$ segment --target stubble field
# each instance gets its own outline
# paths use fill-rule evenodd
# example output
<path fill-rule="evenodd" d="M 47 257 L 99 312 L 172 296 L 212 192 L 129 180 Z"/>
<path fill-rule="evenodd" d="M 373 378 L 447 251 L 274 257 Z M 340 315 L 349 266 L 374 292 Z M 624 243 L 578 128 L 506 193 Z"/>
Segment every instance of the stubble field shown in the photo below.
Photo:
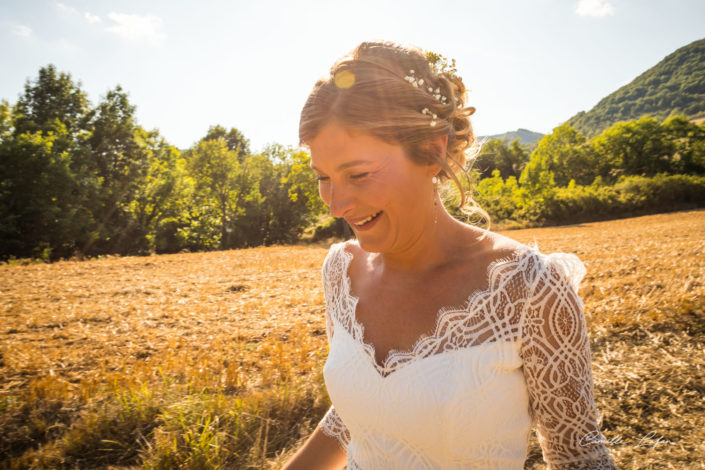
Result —
<path fill-rule="evenodd" d="M 219 252 L 0 266 L 0 468 L 278 468 L 322 417 L 329 404 L 320 372 L 327 352 L 320 268 L 328 246 L 286 246 Z M 591 340 L 597 406 L 603 416 L 602 429 L 619 469 L 705 468 L 705 248 L 705 209 L 564 227 L 509 231 L 504 234 L 525 243 L 536 241 L 542 253 L 560 251 L 577 253 L 588 269 L 580 289 Z M 531 441 L 526 469 L 545 468 L 535 434 Z"/>

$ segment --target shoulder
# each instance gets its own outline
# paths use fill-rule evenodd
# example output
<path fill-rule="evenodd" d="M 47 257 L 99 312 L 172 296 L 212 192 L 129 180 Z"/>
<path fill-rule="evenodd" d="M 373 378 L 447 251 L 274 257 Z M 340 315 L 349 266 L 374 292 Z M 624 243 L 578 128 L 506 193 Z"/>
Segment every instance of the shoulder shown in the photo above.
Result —
<path fill-rule="evenodd" d="M 355 246 L 357 245 L 349 240 L 332 244 L 329 249 L 322 266 L 322 274 L 324 280 L 332 279 L 341 275 L 352 255 L 352 253 L 345 248 L 349 246 Z"/>
<path fill-rule="evenodd" d="M 348 241 L 342 241 L 331 244 L 324 260 L 324 267 L 328 263 L 333 261 L 341 256 L 345 250 L 345 247 Z"/>
<path fill-rule="evenodd" d="M 324 271 L 327 265 L 332 266 L 339 264 L 346 264 L 365 258 L 370 255 L 361 248 L 356 239 L 350 239 L 348 240 L 339 242 L 332 244 L 324 261 Z"/>
<path fill-rule="evenodd" d="M 465 251 L 468 257 L 467 262 L 476 266 L 485 266 L 490 271 L 501 267 L 504 272 L 510 271 L 518 269 L 522 269 L 522 260 L 531 255 L 535 248 L 522 243 L 507 236 L 494 232 L 488 231 L 483 229 L 475 228 L 479 235 L 473 235 L 474 239 Z"/>
<path fill-rule="evenodd" d="M 540 283 L 559 284 L 569 284 L 576 292 L 586 273 L 586 267 L 576 254 L 565 252 L 542 252 L 535 240 L 529 244 L 522 243 L 504 235 L 488 232 L 487 238 L 490 266 L 506 266 L 505 270 L 521 276 L 523 282 L 530 288 Z"/>
<path fill-rule="evenodd" d="M 492 257 L 496 260 L 512 260 L 517 259 L 531 251 L 532 247 L 506 236 L 496 233 L 488 232 L 489 246 L 492 253 Z"/>
<path fill-rule="evenodd" d="M 526 253 L 526 268 L 529 274 L 528 278 L 534 285 L 543 284 L 570 286 L 573 290 L 577 291 L 582 281 L 586 274 L 587 270 L 584 264 L 576 254 L 565 252 L 560 252 L 542 253 L 536 246 Z"/>

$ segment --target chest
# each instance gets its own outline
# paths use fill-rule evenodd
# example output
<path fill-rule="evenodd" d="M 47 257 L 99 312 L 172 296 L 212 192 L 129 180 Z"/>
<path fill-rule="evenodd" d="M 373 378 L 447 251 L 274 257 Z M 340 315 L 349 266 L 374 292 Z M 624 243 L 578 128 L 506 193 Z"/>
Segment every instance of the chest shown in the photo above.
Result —
<path fill-rule="evenodd" d="M 352 292 L 358 299 L 355 310 L 355 319 L 364 329 L 364 342 L 374 347 L 376 364 L 383 364 L 391 351 L 411 351 L 420 337 L 434 333 L 439 315 L 442 310 L 465 308 L 470 294 L 487 287 L 485 277 L 478 274 L 448 272 L 434 278 L 426 278 L 411 282 L 398 282 L 367 276 L 354 277 L 358 282 L 352 282 Z"/>

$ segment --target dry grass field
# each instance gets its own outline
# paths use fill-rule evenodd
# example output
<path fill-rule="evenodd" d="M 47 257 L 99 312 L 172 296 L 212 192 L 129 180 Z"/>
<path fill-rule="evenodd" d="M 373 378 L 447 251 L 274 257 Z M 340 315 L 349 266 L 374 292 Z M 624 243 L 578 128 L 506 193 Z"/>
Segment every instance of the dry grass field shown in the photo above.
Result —
<path fill-rule="evenodd" d="M 327 246 L 289 246 L 206 253 L 117 258 L 38 264 L 0 265 L 0 468 L 277 468 L 314 427 L 329 405 L 320 372 L 327 352 L 320 268 Z M 580 289 L 591 339 L 597 405 L 603 416 L 602 431 L 620 469 L 705 468 L 705 209 L 556 228 L 518 230 L 505 233 L 522 242 L 536 241 L 542 252 L 564 251 L 578 254 L 588 269 Z M 534 435 L 526 468 L 546 468 Z"/>

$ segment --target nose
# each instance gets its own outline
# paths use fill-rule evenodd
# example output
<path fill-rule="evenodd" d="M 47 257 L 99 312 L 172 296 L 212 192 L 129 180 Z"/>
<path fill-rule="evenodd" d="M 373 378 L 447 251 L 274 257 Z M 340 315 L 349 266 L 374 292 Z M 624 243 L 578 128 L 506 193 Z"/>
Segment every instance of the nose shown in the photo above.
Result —
<path fill-rule="evenodd" d="M 353 205 L 353 196 L 350 191 L 346 189 L 343 185 L 335 185 L 331 182 L 328 186 L 327 202 L 324 198 L 324 200 L 329 206 L 332 217 L 340 218 L 345 217 L 350 211 Z"/>

